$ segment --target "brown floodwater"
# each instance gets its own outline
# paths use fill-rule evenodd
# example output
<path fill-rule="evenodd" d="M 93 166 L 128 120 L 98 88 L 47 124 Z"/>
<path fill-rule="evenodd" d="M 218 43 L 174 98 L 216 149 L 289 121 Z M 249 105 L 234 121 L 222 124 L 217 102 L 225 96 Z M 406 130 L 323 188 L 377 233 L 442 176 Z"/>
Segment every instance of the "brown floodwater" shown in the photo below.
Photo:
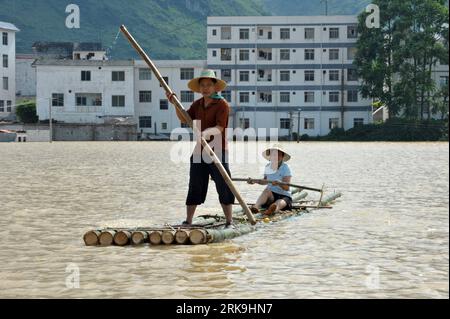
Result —
<path fill-rule="evenodd" d="M 81 237 L 88 229 L 104 226 L 137 226 L 181 222 L 185 216 L 184 204 L 188 186 L 188 164 L 173 157 L 174 149 L 181 144 L 167 142 L 131 143 L 110 142 L 74 143 L 0 143 L 0 225 L 2 230 L 0 254 L 0 298 L 97 298 L 427 298 L 449 298 L 449 143 L 283 143 L 293 157 L 289 163 L 294 173 L 293 183 L 320 188 L 325 182 L 326 192 L 341 191 L 343 195 L 330 210 L 323 210 L 264 226 L 257 231 L 222 243 L 197 246 L 141 247 L 85 247 Z M 264 162 L 231 162 L 232 175 L 236 177 L 260 177 Z M 211 181 L 207 202 L 199 209 L 199 213 L 216 213 L 221 211 L 214 185 Z M 238 187 L 247 202 L 253 202 L 263 187 L 237 183 Z M 243 148 L 256 148 L 256 142 L 231 144 L 232 157 L 244 153 Z M 74 269 L 79 271 L 79 288 L 73 282 Z M 249 158 L 254 160 L 253 151 L 248 150 Z"/>

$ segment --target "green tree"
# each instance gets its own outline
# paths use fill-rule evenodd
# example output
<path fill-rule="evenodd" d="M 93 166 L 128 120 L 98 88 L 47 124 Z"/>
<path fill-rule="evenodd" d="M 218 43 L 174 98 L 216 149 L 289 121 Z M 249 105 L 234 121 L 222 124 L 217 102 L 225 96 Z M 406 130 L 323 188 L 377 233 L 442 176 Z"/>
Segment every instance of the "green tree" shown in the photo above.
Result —
<path fill-rule="evenodd" d="M 16 114 L 21 122 L 26 123 L 35 123 L 38 121 L 38 117 L 36 113 L 36 103 L 34 102 L 25 102 L 25 103 L 18 105 L 16 109 Z"/>
<path fill-rule="evenodd" d="M 430 118 L 437 89 L 432 76 L 432 70 L 438 61 L 444 59 L 448 56 L 448 10 L 444 0 L 377 0 L 373 2 L 380 8 L 380 28 L 367 28 L 365 21 L 368 14 L 364 12 L 359 17 L 358 29 L 360 36 L 357 45 L 358 51 L 354 62 L 363 81 L 361 90 L 362 96 L 376 99 L 388 107 L 390 117 L 398 115 L 411 119 L 423 119 L 426 112 Z"/>

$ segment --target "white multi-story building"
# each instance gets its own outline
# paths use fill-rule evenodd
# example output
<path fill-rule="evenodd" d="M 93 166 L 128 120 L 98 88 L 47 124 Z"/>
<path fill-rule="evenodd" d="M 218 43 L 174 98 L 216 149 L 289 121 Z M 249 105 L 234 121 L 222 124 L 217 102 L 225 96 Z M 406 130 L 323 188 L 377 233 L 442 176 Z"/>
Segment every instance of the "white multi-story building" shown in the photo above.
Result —
<path fill-rule="evenodd" d="M 20 30 L 12 24 L 4 22 L 0 22 L 0 56 L 1 60 L 0 69 L 0 119 L 9 117 L 15 113 L 16 96 L 15 83 L 15 60 L 16 50 L 15 33 Z"/>
<path fill-rule="evenodd" d="M 207 23 L 207 60 L 208 68 L 214 69 L 220 77 L 229 83 L 229 88 L 224 94 L 230 102 L 233 109 L 232 122 L 234 127 L 278 128 L 282 137 L 298 131 L 312 136 L 328 134 L 331 128 L 340 127 L 347 129 L 358 125 L 372 122 L 372 105 L 370 100 L 362 98 L 358 91 L 360 84 L 354 67 L 352 63 L 355 55 L 357 36 L 357 16 L 310 16 L 286 17 L 265 16 L 261 17 L 209 17 Z"/>
<path fill-rule="evenodd" d="M 60 122 L 73 123 L 104 123 L 112 119 L 133 119 L 138 125 L 139 132 L 143 134 L 150 134 L 169 133 L 174 129 L 180 127 L 180 122 L 176 116 L 174 108 L 169 105 L 163 89 L 144 61 L 123 60 L 119 61 L 109 60 L 71 60 L 39 59 L 35 63 L 37 78 L 37 92 L 36 101 L 39 120 L 48 120 L 51 108 L 52 119 Z M 186 108 L 201 95 L 191 93 L 187 86 L 188 81 L 199 74 L 206 65 L 206 61 L 154 61 L 161 73 L 171 87 L 176 93 Z"/>
<path fill-rule="evenodd" d="M 69 123 L 103 123 L 109 118 L 121 117 L 119 118 L 134 117 L 134 70 L 133 61 L 99 61 L 77 60 L 48 60 L 44 59 L 35 61 L 37 79 L 36 106 L 39 120 L 48 120 L 51 106 L 51 115 L 53 120 Z"/>
<path fill-rule="evenodd" d="M 169 105 L 164 91 L 159 82 L 148 67 L 144 61 L 135 61 L 135 115 L 138 122 L 138 128 L 139 132 L 157 134 L 161 133 L 168 134 L 174 129 L 180 127 L 180 122 L 176 115 L 175 108 Z M 188 109 L 194 100 L 200 98 L 200 95 L 189 90 L 187 86 L 188 81 L 195 77 L 199 76 L 201 72 L 206 66 L 206 61 L 202 60 L 185 60 L 183 61 L 173 60 L 167 61 L 154 61 L 161 74 L 172 89 L 176 94 L 186 109 Z"/>

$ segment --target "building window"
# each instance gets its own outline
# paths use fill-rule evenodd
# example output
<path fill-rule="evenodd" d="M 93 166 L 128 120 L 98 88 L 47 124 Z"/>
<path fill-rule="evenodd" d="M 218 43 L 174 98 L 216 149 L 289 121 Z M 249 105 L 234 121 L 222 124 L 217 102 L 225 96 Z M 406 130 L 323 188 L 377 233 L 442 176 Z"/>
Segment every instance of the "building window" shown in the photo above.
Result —
<path fill-rule="evenodd" d="M 112 71 L 112 81 L 125 81 L 125 72 L 123 71 Z"/>
<path fill-rule="evenodd" d="M 304 92 L 304 102 L 307 103 L 313 103 L 315 99 L 315 97 L 314 99 L 315 95 L 314 92 Z"/>
<path fill-rule="evenodd" d="M 291 120 L 288 118 L 281 118 L 280 121 L 280 129 L 290 129 L 291 127 Z"/>
<path fill-rule="evenodd" d="M 240 61 L 248 61 L 249 59 L 249 50 L 240 50 L 239 53 L 239 57 Z"/>
<path fill-rule="evenodd" d="M 315 79 L 315 71 L 313 70 L 306 70 L 304 76 L 305 74 L 305 81 L 314 81 Z"/>
<path fill-rule="evenodd" d="M 190 102 L 194 102 L 194 92 L 190 91 L 181 91 L 181 102 L 190 103 Z"/>
<path fill-rule="evenodd" d="M 7 109 L 6 111 L 10 113 L 11 111 L 12 113 L 12 102 L 13 101 L 9 100 L 7 102 Z"/>
<path fill-rule="evenodd" d="M 168 100 L 166 99 L 161 99 L 160 102 L 160 110 L 168 110 Z"/>
<path fill-rule="evenodd" d="M 314 49 L 305 49 L 305 60 L 314 60 L 315 58 Z"/>
<path fill-rule="evenodd" d="M 217 57 L 217 51 L 215 50 L 212 51 L 212 56 L 215 57 Z"/>
<path fill-rule="evenodd" d="M 239 32 L 240 36 L 239 37 L 240 40 L 248 40 L 249 38 L 249 29 L 240 29 Z"/>
<path fill-rule="evenodd" d="M 228 91 L 222 91 L 221 95 L 223 96 L 226 101 L 230 102 L 231 100 L 231 91 L 227 90 Z"/>
<path fill-rule="evenodd" d="M 139 80 L 151 80 L 152 78 L 152 74 L 150 69 L 144 68 L 140 68 L 139 71 Z"/>
<path fill-rule="evenodd" d="M 231 61 L 231 52 L 232 52 L 231 48 L 222 48 L 221 51 L 221 61 Z"/>
<path fill-rule="evenodd" d="M 339 49 L 329 49 L 329 60 L 339 60 Z"/>
<path fill-rule="evenodd" d="M 125 107 L 125 96 L 123 95 L 113 95 L 112 98 L 112 107 Z"/>
<path fill-rule="evenodd" d="M 357 27 L 355 26 L 348 26 L 347 29 L 347 38 L 357 38 Z"/>
<path fill-rule="evenodd" d="M 102 94 L 98 93 L 91 93 L 93 94 L 85 93 L 76 93 L 75 96 L 76 102 L 76 106 L 102 106 Z"/>
<path fill-rule="evenodd" d="M 313 28 L 305 28 L 305 39 L 314 39 L 315 37 L 315 29 Z"/>
<path fill-rule="evenodd" d="M 290 50 L 288 49 L 281 49 L 280 52 L 280 60 L 282 61 L 286 61 L 290 60 Z"/>
<path fill-rule="evenodd" d="M 231 40 L 231 27 L 227 27 L 229 26 L 225 27 L 221 27 L 221 40 Z"/>
<path fill-rule="evenodd" d="M 81 71 L 81 81 L 91 81 L 91 71 Z"/>
<path fill-rule="evenodd" d="M 64 105 L 64 94 L 57 93 L 53 93 L 52 96 L 52 106 L 55 107 L 63 107 Z"/>
<path fill-rule="evenodd" d="M 213 36 L 217 36 L 217 30 L 216 29 L 212 29 L 212 34 Z"/>
<path fill-rule="evenodd" d="M 249 82 L 249 71 L 240 71 L 240 82 Z"/>
<path fill-rule="evenodd" d="M 356 69 L 348 69 L 347 72 L 347 81 L 356 81 L 358 80 L 358 76 L 357 71 Z"/>
<path fill-rule="evenodd" d="M 339 81 L 339 70 L 330 70 L 329 73 L 329 81 Z"/>
<path fill-rule="evenodd" d="M 332 39 L 338 39 L 339 37 L 339 28 L 330 28 L 329 31 L 329 38 Z"/>
<path fill-rule="evenodd" d="M 339 91 L 332 91 L 330 92 L 329 93 L 329 101 L 330 103 L 334 103 L 339 102 Z"/>
<path fill-rule="evenodd" d="M 348 90 L 347 93 L 347 101 L 350 102 L 358 102 L 358 90 Z"/>
<path fill-rule="evenodd" d="M 290 39 L 290 29 L 288 28 L 281 28 L 280 31 L 280 38 L 281 40 L 285 40 Z"/>
<path fill-rule="evenodd" d="M 180 73 L 180 79 L 183 80 L 190 80 L 194 78 L 194 69 L 192 68 L 181 68 Z"/>
<path fill-rule="evenodd" d="M 141 116 L 143 117 L 139 117 L 139 127 L 142 128 L 151 128 L 152 126 L 152 117 L 150 116 Z"/>
<path fill-rule="evenodd" d="M 87 106 L 87 98 L 83 96 L 76 96 L 76 106 Z"/>
<path fill-rule="evenodd" d="M 2 100 L 0 100 L 0 113 L 1 113 L 5 112 L 4 105 L 4 101 Z"/>
<path fill-rule="evenodd" d="M 290 92 L 280 92 L 280 103 L 290 103 Z"/>
<path fill-rule="evenodd" d="M 280 81 L 284 82 L 289 81 L 290 81 L 290 71 L 280 71 Z"/>
<path fill-rule="evenodd" d="M 250 95 L 249 92 L 240 92 L 239 95 L 239 99 L 240 103 L 249 103 L 249 99 Z"/>
<path fill-rule="evenodd" d="M 7 32 L 3 32 L 2 35 L 2 41 L 3 45 L 8 45 L 8 34 Z"/>
<path fill-rule="evenodd" d="M 167 130 L 167 123 L 161 123 L 161 129 L 163 130 Z"/>
<path fill-rule="evenodd" d="M 449 76 L 440 76 L 440 78 L 439 83 L 441 87 L 445 87 L 448 86 L 449 80 Z"/>
<path fill-rule="evenodd" d="M 152 92 L 150 91 L 139 91 L 139 102 L 142 103 L 151 103 L 152 101 Z"/>
<path fill-rule="evenodd" d="M 8 68 L 8 55 L 3 55 L 3 66 L 4 68 Z"/>
<path fill-rule="evenodd" d="M 8 77 L 3 77 L 3 90 L 9 90 L 9 81 Z"/>
<path fill-rule="evenodd" d="M 354 127 L 363 126 L 364 124 L 364 119 L 362 118 L 354 118 Z"/>
<path fill-rule="evenodd" d="M 258 102 L 263 103 L 271 103 L 272 101 L 272 93 L 270 92 L 259 92 L 258 101 Z"/>
<path fill-rule="evenodd" d="M 239 127 L 245 130 L 246 128 L 247 130 L 250 126 L 250 119 L 248 118 L 240 118 L 240 125 Z"/>
<path fill-rule="evenodd" d="M 347 60 L 353 60 L 355 58 L 356 52 L 357 49 L 354 47 L 352 47 L 347 49 Z"/>
<path fill-rule="evenodd" d="M 339 118 L 330 118 L 329 121 L 329 129 L 331 130 L 335 128 L 339 128 Z"/>
<path fill-rule="evenodd" d="M 314 126 L 315 122 L 314 118 L 305 118 L 304 121 L 304 126 L 305 130 L 313 130 L 315 125 Z"/>
<path fill-rule="evenodd" d="M 221 76 L 222 80 L 227 82 L 231 82 L 231 69 L 222 69 L 221 72 Z"/>
<path fill-rule="evenodd" d="M 258 52 L 258 60 L 262 60 L 271 61 L 272 59 L 272 49 L 260 49 Z"/>
<path fill-rule="evenodd" d="M 163 78 L 167 85 L 169 85 L 169 77 L 165 76 Z M 161 87 L 162 87 L 161 83 L 160 86 Z"/>

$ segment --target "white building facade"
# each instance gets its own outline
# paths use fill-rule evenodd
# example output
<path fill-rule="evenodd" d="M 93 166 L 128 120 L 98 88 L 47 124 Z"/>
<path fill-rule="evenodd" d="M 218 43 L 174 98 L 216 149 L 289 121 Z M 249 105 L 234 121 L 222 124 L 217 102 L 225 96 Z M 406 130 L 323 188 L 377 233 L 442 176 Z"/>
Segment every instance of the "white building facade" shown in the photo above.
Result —
<path fill-rule="evenodd" d="M 37 80 L 36 101 L 39 120 L 44 121 L 49 119 L 50 107 L 52 119 L 60 122 L 71 123 L 94 123 L 101 124 L 116 119 L 125 119 L 132 120 L 137 124 L 138 132 L 144 136 L 148 134 L 170 134 L 173 129 L 180 127 L 180 122 L 176 116 L 175 109 L 169 105 L 164 91 L 156 78 L 144 61 L 84 60 L 52 60 L 44 59 L 35 61 Z M 193 93 L 186 87 L 189 80 L 199 75 L 206 66 L 206 61 L 154 61 L 163 76 L 182 102 L 185 108 L 189 108 L 194 100 L 201 96 Z"/>
<path fill-rule="evenodd" d="M 217 75 L 228 82 L 229 86 L 224 94 L 231 104 L 233 111 L 231 122 L 234 127 L 251 128 L 279 128 L 279 136 L 289 136 L 293 133 L 307 134 L 313 136 L 328 134 L 332 128 L 342 127 L 346 130 L 360 124 L 372 123 L 372 100 L 363 99 L 359 92 L 360 82 L 352 63 L 355 55 L 357 36 L 357 16 L 316 16 L 282 17 L 263 16 L 265 17 L 209 17 L 207 24 L 207 67 L 216 71 Z"/>
<path fill-rule="evenodd" d="M 43 60 L 35 61 L 37 83 L 36 94 L 36 107 L 39 120 L 48 120 L 50 116 L 50 109 L 52 119 L 60 122 L 73 123 L 96 123 L 101 124 L 110 118 L 134 118 L 134 70 L 133 61 L 99 61 L 77 60 Z"/>
<path fill-rule="evenodd" d="M 0 22 L 0 100 L 0 119 L 9 117 L 15 113 L 16 96 L 15 73 L 15 65 L 16 45 L 15 34 L 20 30 L 12 24 L 4 22 Z"/>

